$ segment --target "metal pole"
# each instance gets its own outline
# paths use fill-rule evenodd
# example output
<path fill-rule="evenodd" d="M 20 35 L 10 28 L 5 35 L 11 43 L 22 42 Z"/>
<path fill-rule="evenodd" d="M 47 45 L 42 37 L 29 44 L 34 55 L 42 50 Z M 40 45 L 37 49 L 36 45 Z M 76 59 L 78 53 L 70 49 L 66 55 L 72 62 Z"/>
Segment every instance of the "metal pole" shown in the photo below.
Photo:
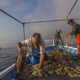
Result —
<path fill-rule="evenodd" d="M 1 9 L 0 10 L 2 12 L 13 19 L 22 24 L 21 20 L 20 22 L 19 20 L 8 13 Z"/>
<path fill-rule="evenodd" d="M 23 37 L 25 41 L 25 23 L 23 23 Z"/>
<path fill-rule="evenodd" d="M 53 22 L 61 21 L 65 21 L 71 19 L 80 20 L 80 18 L 69 18 L 65 19 L 60 19 L 48 20 L 37 21 L 25 22 L 23 23 L 27 24 L 40 23 Z"/>
<path fill-rule="evenodd" d="M 79 0 L 76 0 L 69 12 L 66 18 L 67 20 L 68 18 L 75 6 L 78 1 Z"/>

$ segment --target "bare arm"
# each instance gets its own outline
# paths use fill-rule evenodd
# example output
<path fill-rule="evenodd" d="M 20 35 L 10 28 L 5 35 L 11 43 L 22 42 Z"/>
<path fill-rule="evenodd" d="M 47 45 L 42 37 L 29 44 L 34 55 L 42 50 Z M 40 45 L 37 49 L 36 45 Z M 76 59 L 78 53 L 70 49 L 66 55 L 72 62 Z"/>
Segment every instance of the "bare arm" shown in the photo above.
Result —
<path fill-rule="evenodd" d="M 23 47 L 27 47 L 29 44 L 30 46 L 31 38 L 27 39 L 26 39 L 22 41 L 18 42 L 16 46 L 19 52 L 19 53 L 23 52 Z"/>
<path fill-rule="evenodd" d="M 19 74 L 21 66 L 21 61 L 19 57 L 18 55 L 18 57 L 15 64 L 16 69 L 17 73 L 18 74 Z"/>
<path fill-rule="evenodd" d="M 44 54 L 42 52 L 40 55 L 40 67 L 41 69 L 44 61 Z"/>
<path fill-rule="evenodd" d="M 22 42 L 18 42 L 16 46 L 19 52 L 19 53 L 23 53 L 23 49 L 22 46 L 24 46 L 20 43 Z"/>
<path fill-rule="evenodd" d="M 16 65 L 17 74 L 19 74 L 21 66 L 21 62 L 19 60 L 18 62 L 17 60 Z"/>

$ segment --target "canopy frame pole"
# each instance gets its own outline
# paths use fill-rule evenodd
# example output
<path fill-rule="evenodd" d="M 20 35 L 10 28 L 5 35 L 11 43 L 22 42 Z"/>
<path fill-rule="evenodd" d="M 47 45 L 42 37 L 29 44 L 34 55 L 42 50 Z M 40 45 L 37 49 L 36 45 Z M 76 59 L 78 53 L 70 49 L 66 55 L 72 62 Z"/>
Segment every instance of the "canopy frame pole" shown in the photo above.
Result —
<path fill-rule="evenodd" d="M 25 41 L 25 23 L 23 23 L 23 37 Z"/>
<path fill-rule="evenodd" d="M 0 10 L 0 11 L 13 19 L 22 24 L 23 24 L 21 21 L 14 17 L 8 13 L 1 9 Z"/>
<path fill-rule="evenodd" d="M 66 18 L 67 20 L 68 18 L 75 6 L 78 1 L 79 0 L 76 0 L 70 10 Z"/>

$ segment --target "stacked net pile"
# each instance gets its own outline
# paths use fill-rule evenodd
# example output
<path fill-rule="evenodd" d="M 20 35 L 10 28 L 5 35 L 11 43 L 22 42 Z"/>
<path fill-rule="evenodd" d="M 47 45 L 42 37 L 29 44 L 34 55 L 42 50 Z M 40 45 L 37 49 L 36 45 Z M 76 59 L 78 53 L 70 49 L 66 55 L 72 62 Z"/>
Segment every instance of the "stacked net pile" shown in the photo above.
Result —
<path fill-rule="evenodd" d="M 55 74 L 60 75 L 67 75 L 72 78 L 79 77 L 80 77 L 80 67 L 76 62 L 73 56 L 70 54 L 66 52 L 62 52 L 58 50 L 56 50 L 48 52 L 46 56 L 48 58 L 44 61 L 43 66 L 40 70 L 39 65 L 40 64 L 33 65 L 29 64 L 28 63 L 18 77 L 17 80 L 31 80 L 35 77 L 44 77 L 42 78 L 49 77 L 51 75 L 53 75 L 54 77 Z"/>

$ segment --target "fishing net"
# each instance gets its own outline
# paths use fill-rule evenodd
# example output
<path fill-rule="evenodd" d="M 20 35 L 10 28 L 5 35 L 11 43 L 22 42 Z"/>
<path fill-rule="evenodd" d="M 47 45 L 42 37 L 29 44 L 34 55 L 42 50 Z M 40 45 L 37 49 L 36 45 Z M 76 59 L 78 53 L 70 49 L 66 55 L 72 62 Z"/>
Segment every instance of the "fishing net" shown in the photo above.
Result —
<path fill-rule="evenodd" d="M 58 75 L 67 75 L 72 78 L 80 77 L 80 66 L 78 65 L 76 60 L 74 60 L 74 56 L 71 56 L 73 55 L 66 53 L 68 52 L 62 52 L 58 50 L 53 50 L 55 51 L 51 51 L 47 53 L 47 58 L 44 62 L 43 67 L 42 69 L 39 68 L 39 64 L 34 65 L 28 64 L 26 65 L 24 69 L 18 77 L 17 80 L 31 80 L 35 77 L 44 78 L 51 76 L 50 75 L 54 76 L 55 74 Z"/>

